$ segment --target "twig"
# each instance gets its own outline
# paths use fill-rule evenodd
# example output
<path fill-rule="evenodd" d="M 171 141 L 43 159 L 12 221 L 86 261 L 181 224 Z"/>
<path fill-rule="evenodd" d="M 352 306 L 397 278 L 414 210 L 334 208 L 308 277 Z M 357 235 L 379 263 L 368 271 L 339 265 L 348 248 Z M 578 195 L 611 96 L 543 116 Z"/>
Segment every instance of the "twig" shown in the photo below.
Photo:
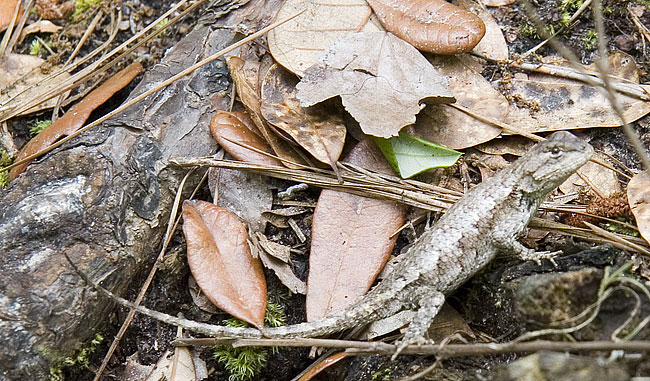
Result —
<path fill-rule="evenodd" d="M 510 353 L 536 352 L 545 350 L 550 351 L 560 351 L 581 352 L 621 350 L 631 352 L 650 352 L 650 341 L 629 341 L 625 342 L 615 341 L 564 342 L 539 340 L 530 342 L 485 343 L 434 345 L 408 345 L 402 354 L 424 354 L 448 357 L 481 356 Z M 301 338 L 289 339 L 242 339 L 208 338 L 193 339 L 183 338 L 172 341 L 174 346 L 210 346 L 223 344 L 237 346 L 265 346 L 276 347 L 280 346 L 293 347 L 308 347 L 347 348 L 346 352 L 354 355 L 369 354 L 394 354 L 395 345 L 379 342 L 372 342 L 330 339 L 305 339 Z"/>

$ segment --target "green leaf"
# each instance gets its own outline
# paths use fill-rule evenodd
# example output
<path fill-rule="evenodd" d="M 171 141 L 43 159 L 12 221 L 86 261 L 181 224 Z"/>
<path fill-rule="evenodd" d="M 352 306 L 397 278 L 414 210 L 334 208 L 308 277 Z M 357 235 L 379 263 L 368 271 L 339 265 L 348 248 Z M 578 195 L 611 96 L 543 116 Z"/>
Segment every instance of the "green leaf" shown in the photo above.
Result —
<path fill-rule="evenodd" d="M 431 168 L 448 167 L 454 164 L 458 159 L 462 153 L 406 133 L 400 133 L 398 137 L 394 137 L 387 139 L 375 138 L 376 143 L 389 162 L 400 174 L 404 178 L 408 178 Z"/>

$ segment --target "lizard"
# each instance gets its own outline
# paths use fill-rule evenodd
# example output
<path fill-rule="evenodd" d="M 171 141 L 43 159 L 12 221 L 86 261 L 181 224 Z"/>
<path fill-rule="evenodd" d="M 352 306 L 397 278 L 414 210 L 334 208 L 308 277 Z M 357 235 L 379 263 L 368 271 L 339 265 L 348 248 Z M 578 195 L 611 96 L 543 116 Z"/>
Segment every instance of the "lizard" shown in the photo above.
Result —
<path fill-rule="evenodd" d="M 527 224 L 536 213 L 543 199 L 589 159 L 594 151 L 590 145 L 569 132 L 561 131 L 551 135 L 513 163 L 471 189 L 459 200 L 432 226 L 423 233 L 402 256 L 402 260 L 381 281 L 356 303 L 338 314 L 316 321 L 272 328 L 241 328 L 202 323 L 169 315 L 140 306 L 114 295 L 93 282 L 71 262 L 76 271 L 94 288 L 124 306 L 161 321 L 213 337 L 244 338 L 263 338 L 319 337 L 348 329 L 394 315 L 402 309 L 416 309 L 416 314 L 399 343 L 394 357 L 408 345 L 425 343 L 425 334 L 448 295 L 483 268 L 500 253 L 507 252 L 526 260 L 536 260 L 552 257 L 555 253 L 537 252 L 516 241 L 526 230 Z"/>

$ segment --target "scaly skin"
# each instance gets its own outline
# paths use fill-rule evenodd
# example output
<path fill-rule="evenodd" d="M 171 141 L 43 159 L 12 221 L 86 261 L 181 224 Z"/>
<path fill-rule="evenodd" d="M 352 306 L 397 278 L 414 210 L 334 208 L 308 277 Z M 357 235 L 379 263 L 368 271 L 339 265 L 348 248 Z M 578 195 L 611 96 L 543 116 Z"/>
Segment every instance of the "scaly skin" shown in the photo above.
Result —
<path fill-rule="evenodd" d="M 177 325 L 196 332 L 216 337 L 251 338 L 269 337 L 278 338 L 322 336 L 372 322 L 392 315 L 403 309 L 417 309 L 417 316 L 410 324 L 398 348 L 398 353 L 408 344 L 423 343 L 426 331 L 448 295 L 479 271 L 499 253 L 509 252 L 529 261 L 549 257 L 549 253 L 536 253 L 516 240 L 525 230 L 545 196 L 559 185 L 592 156 L 593 147 L 568 132 L 556 132 L 514 163 L 472 189 L 445 213 L 437 223 L 419 237 L 397 266 L 374 288 L 357 303 L 341 313 L 318 321 L 268 329 L 238 328 L 199 323 L 150 310 L 109 294 L 118 303 L 164 322 Z M 103 293 L 109 293 L 94 284 L 82 274 L 87 281 Z"/>

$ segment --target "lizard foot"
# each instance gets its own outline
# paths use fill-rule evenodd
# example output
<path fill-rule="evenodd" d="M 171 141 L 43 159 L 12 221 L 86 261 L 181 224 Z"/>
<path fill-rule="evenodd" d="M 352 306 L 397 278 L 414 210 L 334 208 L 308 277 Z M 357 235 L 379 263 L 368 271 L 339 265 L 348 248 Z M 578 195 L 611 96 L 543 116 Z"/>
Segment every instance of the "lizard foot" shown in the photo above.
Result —
<path fill-rule="evenodd" d="M 530 260 L 534 261 L 537 265 L 541 265 L 541 259 L 546 259 L 550 261 L 556 268 L 558 264 L 554 261 L 554 257 L 563 252 L 561 251 L 553 251 L 555 252 L 547 251 L 534 251 L 530 250 L 532 251 L 526 253 L 522 253 L 520 256 L 522 260 Z"/>
<path fill-rule="evenodd" d="M 427 340 L 423 337 L 405 337 L 397 343 L 396 346 L 397 347 L 395 353 L 391 356 L 391 361 L 394 361 L 397 357 L 407 346 L 412 345 L 416 345 L 420 346 L 426 344 L 433 344 L 433 342 Z"/>

